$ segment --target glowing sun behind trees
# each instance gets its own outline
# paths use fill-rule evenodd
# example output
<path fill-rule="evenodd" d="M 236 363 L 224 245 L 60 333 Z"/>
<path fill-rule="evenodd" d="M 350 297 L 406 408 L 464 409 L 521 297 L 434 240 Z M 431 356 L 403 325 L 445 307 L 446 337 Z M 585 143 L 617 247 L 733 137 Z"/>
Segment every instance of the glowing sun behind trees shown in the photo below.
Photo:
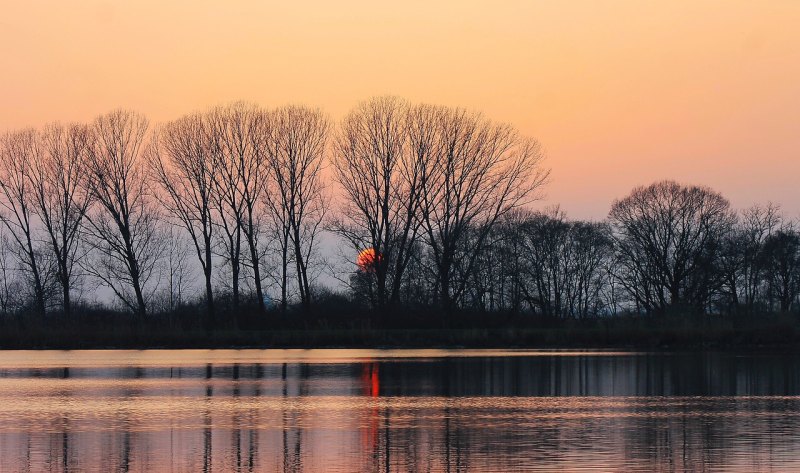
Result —
<path fill-rule="evenodd" d="M 356 261 L 358 267 L 360 271 L 365 272 L 375 272 L 375 267 L 381 260 L 381 255 L 376 252 L 374 248 L 368 248 L 361 251 L 358 255 Z"/>

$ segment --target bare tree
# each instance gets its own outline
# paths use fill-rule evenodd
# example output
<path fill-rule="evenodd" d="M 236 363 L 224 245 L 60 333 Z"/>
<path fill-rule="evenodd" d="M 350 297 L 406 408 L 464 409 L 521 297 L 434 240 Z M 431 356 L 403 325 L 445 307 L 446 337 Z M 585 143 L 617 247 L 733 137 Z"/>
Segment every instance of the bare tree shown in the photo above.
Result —
<path fill-rule="evenodd" d="M 735 310 L 742 309 L 746 312 L 753 313 L 765 290 L 765 260 L 762 256 L 765 241 L 780 228 L 783 221 L 778 206 L 769 202 L 766 206 L 755 205 L 738 213 L 735 224 L 723 241 L 720 270 L 724 279 L 723 287 L 729 303 Z"/>
<path fill-rule="evenodd" d="M 166 276 L 165 286 L 166 292 L 166 310 L 173 311 L 178 308 L 183 302 L 184 298 L 184 294 L 192 280 L 189 270 L 188 260 L 190 252 L 190 248 L 183 235 L 179 233 L 175 227 L 171 227 L 167 232 L 165 240 L 167 245 L 164 264 Z"/>
<path fill-rule="evenodd" d="M 302 306 L 307 309 L 312 299 L 309 272 L 310 260 L 316 247 L 318 237 L 327 208 L 321 176 L 327 137 L 330 125 L 328 120 L 321 111 L 302 107 L 285 107 L 273 113 L 268 142 L 263 148 L 266 152 L 266 160 L 269 164 L 271 191 L 265 194 L 267 205 L 278 225 L 281 242 L 282 265 L 281 278 L 282 308 L 286 310 L 288 257 L 288 248 L 291 241 L 298 287 Z"/>
<path fill-rule="evenodd" d="M 231 278 L 234 307 L 238 307 L 240 296 L 241 260 L 243 237 L 248 249 L 258 305 L 261 311 L 265 311 L 260 262 L 259 237 L 260 227 L 260 205 L 265 183 L 265 162 L 261 159 L 262 155 L 257 149 L 263 142 L 263 136 L 267 131 L 268 121 L 258 107 L 239 102 L 226 107 L 216 108 L 209 113 L 210 127 L 214 165 L 214 198 L 219 217 L 219 224 L 224 234 L 225 256 L 231 266 Z"/>
<path fill-rule="evenodd" d="M 215 321 L 215 307 L 212 283 L 213 259 L 213 223 L 212 194 L 214 190 L 214 167 L 209 126 L 205 118 L 199 114 L 184 117 L 168 124 L 156 134 L 149 152 L 149 162 L 162 189 L 166 195 L 163 203 L 168 211 L 188 233 L 204 275 L 207 312 L 209 323 L 213 325 Z"/>
<path fill-rule="evenodd" d="M 282 205 L 283 199 L 278 190 L 276 190 L 276 184 L 268 182 L 265 194 L 265 200 L 267 207 L 271 225 L 271 230 L 274 235 L 274 242 L 277 246 L 276 250 L 278 254 L 279 264 L 278 274 L 272 274 L 278 285 L 281 293 L 280 300 L 281 311 L 285 313 L 288 307 L 289 291 L 289 274 L 292 255 L 290 251 L 291 233 L 291 226 L 289 220 L 289 212 L 287 207 Z"/>
<path fill-rule="evenodd" d="M 90 143 L 88 126 L 74 124 L 66 127 L 58 124 L 54 124 L 47 127 L 41 137 L 40 151 L 31 162 L 30 176 L 34 208 L 47 235 L 48 243 L 55 259 L 57 278 L 61 286 L 63 314 L 68 317 L 71 312 L 71 289 L 74 285 L 76 262 L 80 255 L 80 240 L 81 226 L 91 201 L 90 195 L 84 184 L 86 158 Z"/>
<path fill-rule="evenodd" d="M 766 238 L 764 242 L 761 257 L 765 271 L 764 277 L 767 287 L 768 302 L 771 310 L 773 307 L 773 301 L 777 301 L 777 308 L 782 312 L 788 312 L 800 293 L 800 235 L 792 224 L 784 224 L 780 229 Z"/>
<path fill-rule="evenodd" d="M 32 129 L 5 134 L 0 141 L 0 192 L 2 196 L 0 203 L 1 210 L 0 219 L 6 227 L 15 243 L 19 258 L 30 275 L 33 283 L 36 310 L 41 317 L 45 317 L 45 291 L 39 250 L 35 245 L 36 216 L 34 212 L 34 189 L 30 182 L 31 164 L 37 160 L 40 152 L 37 133 Z"/>
<path fill-rule="evenodd" d="M 558 317 L 573 317 L 584 318 L 597 313 L 601 305 L 601 291 L 605 283 L 604 265 L 610 256 L 612 246 L 608 228 L 603 224 L 567 220 L 565 215 L 560 209 L 556 208 L 545 213 L 532 214 L 521 226 L 520 236 L 524 249 L 522 271 L 526 277 L 523 291 L 532 307 L 537 308 L 544 315 Z"/>
<path fill-rule="evenodd" d="M 684 186 L 672 181 L 662 181 L 646 187 L 637 187 L 625 198 L 614 202 L 609 216 L 613 228 L 618 250 L 626 267 L 622 282 L 635 298 L 637 303 L 647 311 L 663 311 L 667 306 L 684 305 L 703 310 L 711 294 L 722 282 L 718 268 L 720 249 L 724 235 L 728 232 L 734 221 L 728 202 L 722 195 L 706 187 Z"/>
<path fill-rule="evenodd" d="M 501 216 L 538 198 L 537 192 L 547 181 L 550 172 L 541 166 L 543 156 L 540 145 L 535 140 L 524 138 L 512 126 L 493 123 L 478 113 L 440 107 L 434 122 L 428 126 L 434 126 L 436 143 L 425 160 L 424 190 L 421 194 L 420 219 L 430 247 L 437 276 L 440 301 L 446 312 L 453 309 L 453 305 L 466 288 L 467 278 L 458 277 L 455 264 L 458 260 L 466 274 L 470 273 L 490 231 Z M 469 237 L 470 230 L 478 230 L 477 234 Z"/>
<path fill-rule="evenodd" d="M 4 228 L 0 228 L 0 312 L 4 315 L 12 314 L 20 308 L 24 302 L 22 295 L 24 292 L 22 289 L 24 282 L 20 280 L 15 269 L 15 251 L 11 248 L 16 246 L 16 242 L 12 242 Z"/>
<path fill-rule="evenodd" d="M 86 270 L 111 289 L 124 305 L 141 317 L 147 314 L 147 299 L 152 294 L 147 289 L 147 285 L 157 273 L 159 256 L 164 252 L 158 220 L 158 211 L 152 200 L 147 171 L 142 154 L 148 123 L 145 117 L 134 112 L 123 110 L 118 110 L 96 118 L 92 126 L 92 142 L 86 163 L 87 187 L 98 204 L 96 211 L 87 213 L 89 243 L 97 258 L 84 266 Z"/>
<path fill-rule="evenodd" d="M 415 166 L 407 161 L 413 157 L 408 144 L 408 126 L 409 104 L 395 97 L 380 97 L 361 104 L 347 115 L 337 136 L 333 161 L 335 177 L 344 192 L 345 202 L 338 219 L 331 224 L 332 230 L 347 240 L 357 252 L 369 248 L 375 253 L 368 276 L 375 278 L 374 290 L 369 293 L 374 305 L 381 308 L 398 299 L 400 284 L 416 231 L 419 181 L 409 179 L 415 174 L 402 172 Z"/>

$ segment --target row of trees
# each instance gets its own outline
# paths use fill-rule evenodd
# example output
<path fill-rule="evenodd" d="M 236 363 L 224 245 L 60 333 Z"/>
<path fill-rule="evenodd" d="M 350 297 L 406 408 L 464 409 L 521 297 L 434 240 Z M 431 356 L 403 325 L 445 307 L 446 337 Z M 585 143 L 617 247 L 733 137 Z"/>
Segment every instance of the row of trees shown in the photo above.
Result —
<path fill-rule="evenodd" d="M 325 262 L 319 251 L 323 229 L 348 241 L 355 252 L 368 248 L 378 256 L 365 274 L 376 283 L 366 293 L 378 308 L 401 304 L 400 289 L 405 271 L 422 246 L 432 250 L 437 282 L 437 302 L 450 309 L 466 288 L 455 263 L 465 258 L 473 265 L 486 242 L 488 231 L 502 215 L 531 201 L 548 174 L 539 165 L 541 154 L 537 142 L 521 137 L 513 127 L 493 123 L 476 112 L 408 103 L 398 98 L 386 97 L 364 102 L 347 116 L 331 141 L 332 123 L 321 111 L 300 106 L 268 110 L 244 102 L 189 115 L 157 127 L 135 112 L 120 110 L 99 117 L 89 124 L 56 125 L 7 133 L 0 143 L 0 218 L 4 226 L 3 305 L 6 312 L 27 309 L 42 315 L 57 308 L 69 315 L 76 290 L 82 298 L 94 288 L 105 288 L 124 309 L 142 317 L 151 312 L 158 295 L 173 309 L 193 284 L 192 267 L 202 274 L 202 302 L 210 323 L 216 321 L 218 295 L 223 294 L 228 308 L 239 309 L 243 299 L 262 314 L 274 298 L 284 310 L 292 301 L 307 309 L 312 301 L 315 279 Z M 334 216 L 328 217 L 332 196 L 341 194 L 343 205 Z M 325 178 L 332 174 L 340 189 L 328 193 Z M 487 228 L 474 240 L 472 228 Z"/>
<path fill-rule="evenodd" d="M 357 294 L 368 293 L 372 305 L 380 310 L 401 304 L 404 281 L 421 274 L 421 265 L 430 273 L 432 280 L 426 285 L 433 295 L 427 303 L 452 311 L 468 289 L 469 278 L 463 276 L 474 271 L 479 258 L 489 244 L 490 232 L 504 215 L 535 200 L 539 189 L 546 181 L 549 172 L 541 167 L 542 152 L 537 141 L 522 137 L 512 126 L 493 123 L 479 114 L 451 108 L 410 104 L 395 98 L 380 98 L 360 105 L 345 118 L 334 146 L 333 161 L 335 176 L 344 193 L 344 207 L 332 222 L 331 229 L 350 243 L 353 249 L 371 248 L 376 256 L 371 267 L 354 278 Z"/>
<path fill-rule="evenodd" d="M 74 291 L 90 285 L 106 288 L 125 309 L 144 317 L 158 294 L 165 294 L 173 309 L 193 280 L 187 259 L 193 252 L 204 276 L 204 302 L 210 322 L 215 320 L 215 291 L 228 291 L 233 309 L 239 309 L 243 280 L 247 280 L 248 298 L 262 313 L 265 309 L 263 265 L 266 252 L 277 250 L 282 256 L 280 267 L 281 302 L 285 308 L 289 299 L 289 266 L 293 264 L 302 303 L 309 303 L 316 242 L 327 207 L 321 175 L 329 122 L 321 111 L 297 106 L 268 111 L 253 105 L 238 103 L 183 117 L 152 130 L 144 116 L 123 109 L 99 117 L 90 124 L 50 125 L 39 131 L 31 129 L 6 133 L 0 142 L 0 217 L 4 226 L 3 255 L 3 309 L 7 312 L 30 309 L 42 316 L 54 307 L 70 314 Z"/>
<path fill-rule="evenodd" d="M 269 110 L 243 102 L 211 109 L 153 127 L 142 115 L 122 109 L 99 117 L 89 124 L 55 125 L 6 133 L 0 140 L 0 219 L 3 229 L 0 256 L 0 309 L 7 313 L 71 312 L 74 301 L 115 300 L 122 309 L 142 317 L 188 304 L 202 309 L 209 324 L 219 323 L 221 312 L 251 311 L 263 316 L 274 301 L 282 311 L 293 305 L 308 311 L 320 290 L 316 279 L 324 270 L 342 282 L 354 302 L 366 304 L 380 314 L 403 308 L 531 313 L 555 317 L 584 317 L 622 313 L 792 311 L 800 291 L 800 236 L 792 223 L 783 219 L 776 206 L 758 207 L 736 213 L 722 195 L 710 189 L 667 181 L 634 189 L 628 197 L 615 201 L 604 222 L 570 221 L 559 208 L 536 213 L 529 209 L 548 178 L 540 145 L 511 127 L 462 109 L 409 103 L 396 97 L 379 97 L 358 105 L 335 127 L 320 109 L 289 107 Z M 339 261 L 322 245 L 341 249 Z"/>
<path fill-rule="evenodd" d="M 490 233 L 492 242 L 480 256 L 478 267 L 472 274 L 462 305 L 492 311 L 533 312 L 547 316 L 580 318 L 623 313 L 648 314 L 680 313 L 755 314 L 796 311 L 800 305 L 800 234 L 795 223 L 782 217 L 776 205 L 755 206 L 740 212 L 731 211 L 728 201 L 718 193 L 706 187 L 681 185 L 671 180 L 633 189 L 628 196 L 613 203 L 608 219 L 603 222 L 570 221 L 558 208 L 542 212 L 517 211 L 509 214 Z"/>

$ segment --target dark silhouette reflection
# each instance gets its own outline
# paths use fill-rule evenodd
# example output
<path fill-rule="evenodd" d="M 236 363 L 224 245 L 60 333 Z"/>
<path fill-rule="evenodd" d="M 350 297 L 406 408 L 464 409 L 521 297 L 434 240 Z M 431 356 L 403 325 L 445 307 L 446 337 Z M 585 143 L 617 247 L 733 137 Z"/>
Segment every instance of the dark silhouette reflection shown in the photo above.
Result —
<path fill-rule="evenodd" d="M 313 362 L 269 361 L 253 350 L 251 361 L 205 363 L 202 358 L 173 366 L 153 364 L 91 368 L 91 360 L 64 368 L 28 366 L 0 368 L 0 471 L 172 471 L 389 472 L 544 471 L 580 469 L 602 471 L 786 471 L 800 468 L 800 358 L 793 355 L 752 355 L 728 353 L 598 354 L 428 358 L 366 358 Z"/>

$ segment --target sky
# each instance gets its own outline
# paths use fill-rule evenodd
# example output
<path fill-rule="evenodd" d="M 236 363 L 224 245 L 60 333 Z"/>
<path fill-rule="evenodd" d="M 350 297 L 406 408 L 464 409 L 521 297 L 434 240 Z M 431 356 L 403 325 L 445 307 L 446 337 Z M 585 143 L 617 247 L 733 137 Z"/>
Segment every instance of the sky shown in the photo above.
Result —
<path fill-rule="evenodd" d="M 788 217 L 800 215 L 800 0 L 654 1 L 626 0 L 588 1 L 362 1 L 358 0 L 273 2 L 261 1 L 0 1 L 0 130 L 42 125 L 52 121 L 85 121 L 118 107 L 135 109 L 157 124 L 194 111 L 240 99 L 271 107 L 292 103 L 320 106 L 336 121 L 360 101 L 376 95 L 399 95 L 412 101 L 464 107 L 482 111 L 491 119 L 509 123 L 542 143 L 553 175 L 540 206 L 559 204 L 573 218 L 603 219 L 613 199 L 623 197 L 635 186 L 667 178 L 718 189 L 738 208 L 769 201 L 781 203 Z"/>

